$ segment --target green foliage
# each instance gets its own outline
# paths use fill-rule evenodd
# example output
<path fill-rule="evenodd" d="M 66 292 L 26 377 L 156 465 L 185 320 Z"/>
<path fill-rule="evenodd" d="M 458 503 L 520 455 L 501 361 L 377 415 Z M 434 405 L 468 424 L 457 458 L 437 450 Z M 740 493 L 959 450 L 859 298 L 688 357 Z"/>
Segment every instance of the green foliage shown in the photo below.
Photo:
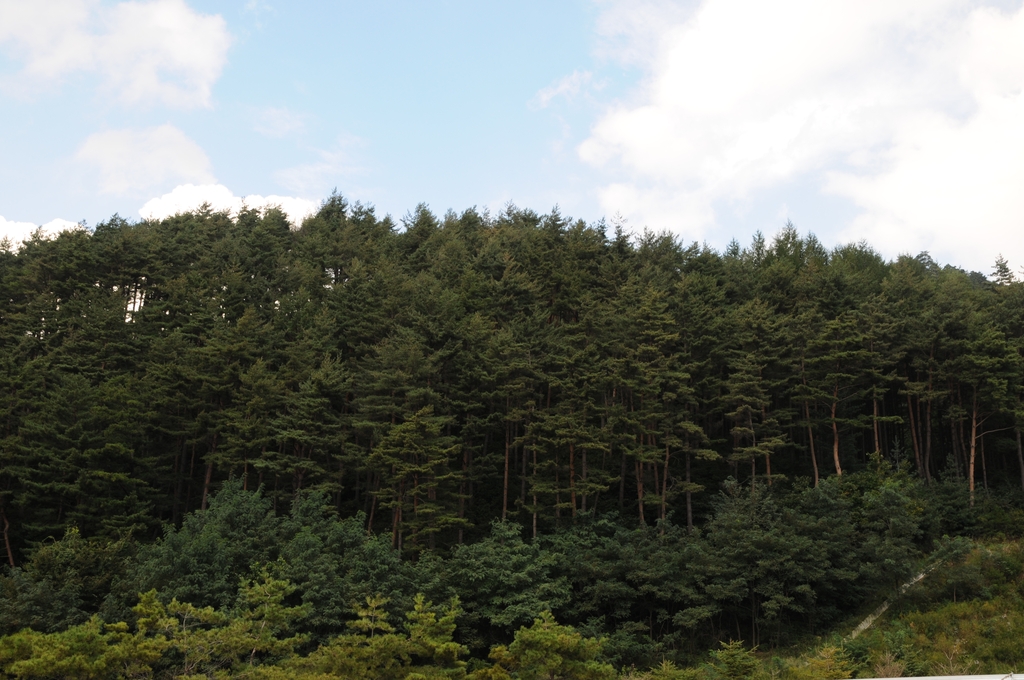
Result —
<path fill-rule="evenodd" d="M 737 678 L 761 678 L 766 677 L 753 651 L 745 648 L 743 641 L 733 641 L 731 642 L 723 642 L 720 649 L 711 652 L 711 660 L 708 670 L 709 676 L 716 680 L 729 680 Z"/>
<path fill-rule="evenodd" d="M 253 566 L 276 560 L 281 521 L 273 512 L 272 503 L 261 494 L 244 492 L 238 483 L 231 483 L 210 499 L 208 511 L 188 514 L 180 529 L 168 526 L 162 539 L 142 549 L 136 566 L 123 588 L 135 593 L 156 588 L 166 597 L 203 606 L 225 608 L 233 604 L 240 579 L 251 576 Z"/>
<path fill-rule="evenodd" d="M 838 680 L 848 678 L 852 678 L 855 668 L 844 649 L 835 645 L 827 644 L 822 646 L 802 664 L 790 669 L 790 676 L 796 680 L 814 680 L 822 678 L 826 678 Z"/>
<path fill-rule="evenodd" d="M 648 677 L 652 680 L 704 680 L 707 675 L 698 669 L 683 669 L 677 668 L 671 661 L 663 661 L 660 665 L 650 671 Z"/>
<path fill-rule="evenodd" d="M 908 665 L 929 670 L 930 674 L 996 673 L 1019 666 L 1024 660 L 1013 640 L 1020 625 L 1024 625 L 1024 549 L 1019 542 L 976 548 L 965 554 L 959 549 L 922 583 L 917 597 L 911 600 L 897 619 L 883 630 L 880 647 L 885 651 L 891 651 L 897 659 L 906 659 Z"/>
<path fill-rule="evenodd" d="M 351 633 L 336 637 L 307 656 L 291 658 L 281 666 L 284 670 L 299 677 L 334 677 L 394 680 L 439 678 L 465 678 L 466 663 L 460 659 L 466 652 L 466 648 L 454 641 L 452 637 L 460 610 L 456 599 L 439 611 L 421 595 L 416 595 L 413 610 L 407 613 L 407 633 L 398 633 L 388 621 L 388 614 L 383 608 L 388 601 L 380 596 L 366 597 L 366 607 L 355 607 L 359 618 L 350 623 Z"/>
<path fill-rule="evenodd" d="M 167 646 L 166 639 L 147 639 L 144 635 L 128 633 L 126 624 L 103 625 L 96 616 L 85 623 L 70 627 L 61 632 L 45 634 L 28 630 L 0 639 L 0 666 L 10 678 L 43 678 L 70 677 L 94 680 L 134 677 L 144 677 L 152 672 L 152 665 L 159 661 Z"/>
<path fill-rule="evenodd" d="M 301 636 L 282 637 L 296 620 L 305 615 L 309 607 L 287 607 L 282 602 L 295 588 L 263 571 L 259 579 L 241 584 L 238 606 L 229 614 L 207 607 L 201 608 L 172 599 L 168 605 L 161 604 L 154 590 L 144 594 L 133 610 L 136 621 L 134 633 L 127 623 L 102 624 L 97 617 L 61 632 L 45 634 L 28 630 L 0 639 L 0 661 L 5 673 L 18 678 L 47 677 L 116 678 L 148 676 L 159 665 L 176 677 L 209 677 L 222 671 L 243 674 L 259 665 L 289 657 L 304 640 Z"/>
<path fill-rule="evenodd" d="M 465 611 L 462 626 L 464 638 L 471 647 L 485 649 L 533 620 L 543 612 L 563 606 L 569 601 L 571 594 L 566 580 L 553 575 L 554 559 L 537 543 L 530 543 L 522 539 L 522 527 L 512 523 L 495 522 L 488 537 L 474 544 L 458 546 L 447 564 L 447 580 L 456 592 Z"/>
<path fill-rule="evenodd" d="M 612 666 L 599 660 L 603 642 L 594 638 L 585 638 L 570 627 L 557 624 L 550 612 L 543 612 L 530 627 L 519 628 L 511 645 L 494 647 L 489 657 L 495 661 L 495 667 L 485 676 L 490 678 L 513 677 L 525 680 L 557 680 L 561 679 L 598 680 L 614 678 L 615 672 Z"/>
<path fill-rule="evenodd" d="M 297 230 L 277 211 L 197 212 L 135 224 L 119 218 L 0 252 L 0 512 L 5 570 L 0 576 L 0 630 L 32 654 L 63 635 L 97 659 L 115 658 L 124 634 L 170 644 L 153 673 L 196 663 L 189 672 L 272 676 L 297 658 L 323 658 L 326 665 L 291 669 L 316 678 L 352 662 L 351 673 L 500 673 L 484 660 L 491 646 L 513 650 L 515 634 L 547 611 L 602 650 L 592 661 L 671 675 L 738 637 L 763 650 L 818 637 L 939 561 L 955 561 L 931 575 L 938 600 L 1000 602 L 1011 621 L 1013 606 L 991 571 L 999 560 L 965 554 L 958 540 L 1020 538 L 1024 506 L 1024 452 L 1024 285 L 997 262 L 994 281 L 935 263 L 926 253 L 887 262 L 863 243 L 829 249 L 793 228 L 718 252 L 662 234 L 627 235 L 620 229 L 517 208 L 436 216 L 421 204 L 399 224 L 335 193 Z M 851 654 L 861 672 L 875 665 L 910 668 L 936 663 L 909 635 Z M 165 612 L 149 616 L 178 622 L 163 633 L 140 633 L 137 593 L 154 591 Z M 353 602 L 375 602 L 370 635 L 361 633 Z M 977 644 L 970 658 L 993 666 L 1006 655 Z M 912 588 L 893 607 L 908 615 L 921 596 Z M 461 613 L 427 606 L 459 597 Z M 367 670 L 375 653 L 389 669 Z"/>
<path fill-rule="evenodd" d="M 343 629 L 351 616 L 351 603 L 375 593 L 385 593 L 396 604 L 391 613 L 399 613 L 412 606 L 414 593 L 429 585 L 430 560 L 413 563 L 403 560 L 388 538 L 368 536 L 361 516 L 340 521 L 322 493 L 310 493 L 295 500 L 288 515 L 274 515 L 271 501 L 258 492 L 245 492 L 232 482 L 211 497 L 209 510 L 187 516 L 180 530 L 168 529 L 163 539 L 144 548 L 125 576 L 116 583 L 103 611 L 112 618 L 127 616 L 131 594 L 155 588 L 165 597 L 193 604 L 224 609 L 236 604 L 239 580 L 255 578 L 261 565 L 273 563 L 275 573 L 289 580 L 296 588 L 295 596 L 311 608 L 297 626 L 301 632 L 320 642 Z"/>
<path fill-rule="evenodd" d="M 99 611 L 114 581 L 123 578 L 137 547 L 129 536 L 113 541 L 101 538 L 84 539 L 77 528 L 69 528 L 60 540 L 44 542 L 33 554 L 30 561 L 20 568 L 12 569 L 8 575 L 0 576 L 0 606 L 3 612 L 1 633 L 9 634 L 26 627 L 42 632 L 56 632 L 89 619 L 91 614 Z"/>
<path fill-rule="evenodd" d="M 451 419 L 433 416 L 433 407 L 426 406 L 408 417 L 406 421 L 393 427 L 374 449 L 369 462 L 382 478 L 382 490 L 377 492 L 381 508 L 391 510 L 395 519 L 392 529 L 395 545 L 410 545 L 415 551 L 434 546 L 436 534 L 452 526 L 467 524 L 446 510 L 442 502 L 446 494 L 453 494 L 452 484 L 458 476 L 451 472 L 450 463 L 459 449 L 453 437 L 441 435 L 442 429 Z"/>

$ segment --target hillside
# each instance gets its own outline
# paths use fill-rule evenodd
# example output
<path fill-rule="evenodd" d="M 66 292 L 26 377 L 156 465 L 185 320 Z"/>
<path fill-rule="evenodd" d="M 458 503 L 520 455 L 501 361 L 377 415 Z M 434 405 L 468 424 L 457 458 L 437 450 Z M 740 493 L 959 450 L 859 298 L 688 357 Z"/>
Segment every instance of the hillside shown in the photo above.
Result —
<path fill-rule="evenodd" d="M 225 627 L 252 643 L 242 623 L 276 610 L 275 638 L 249 657 L 269 664 L 334 644 L 343 635 L 373 634 L 380 611 L 402 636 L 408 611 L 449 621 L 429 634 L 447 649 L 396 653 L 469 659 L 468 672 L 492 662 L 518 673 L 508 651 L 518 631 L 575 627 L 581 663 L 645 669 L 667 661 L 686 668 L 756 645 L 761 655 L 815 647 L 931 563 L 956 558 L 957 541 L 1017 538 L 1023 525 L 1024 286 L 1000 259 L 991 278 L 935 263 L 926 253 L 886 261 L 864 243 L 830 250 L 794 229 L 721 252 L 653 233 L 633 238 L 605 227 L 509 207 L 496 216 L 471 210 L 438 218 L 421 205 L 399 225 L 335 194 L 295 231 L 278 211 L 244 211 L 235 219 L 208 210 L 140 224 L 118 219 L 0 251 L 0 506 L 7 566 L 1 584 L 0 631 L 102 637 L 100 622 L 122 622 L 142 645 L 145 620 L 196 619 L 207 634 Z M 898 618 L 842 649 L 863 670 L 899 646 L 871 637 L 960 615 L 942 605 L 916 618 Z M 0 642 L 0 664 L 34 653 L 26 633 Z M 1008 657 L 978 648 L 963 657 L 1001 671 Z M 922 667 L 936 668 L 939 651 L 913 643 Z M 210 669 L 245 666 L 239 646 Z M 1020 611 L 1015 599 L 982 597 L 979 585 L 969 596 Z M 179 652 L 154 651 L 156 668 L 171 668 Z M 210 613 L 173 614 L 172 600 Z"/>

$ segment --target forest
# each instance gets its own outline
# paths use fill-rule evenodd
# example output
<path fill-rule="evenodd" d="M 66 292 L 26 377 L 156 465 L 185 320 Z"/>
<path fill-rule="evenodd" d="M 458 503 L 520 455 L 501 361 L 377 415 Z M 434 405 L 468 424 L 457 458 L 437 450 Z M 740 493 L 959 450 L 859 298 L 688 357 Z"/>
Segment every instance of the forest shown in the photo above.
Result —
<path fill-rule="evenodd" d="M 0 579 L 0 672 L 9 677 L 607 678 L 870 677 L 887 658 L 904 672 L 939 668 L 910 635 L 948 605 L 1002 606 L 1024 622 L 1024 450 L 1024 284 L 1000 256 L 988 275 L 937 263 L 926 253 L 886 260 L 864 242 L 830 249 L 793 227 L 720 251 L 676 238 L 516 208 L 435 215 L 423 204 L 397 222 L 336 193 L 296 229 L 279 210 L 218 213 L 206 208 L 158 221 L 109 221 L 0 248 L 0 519 L 4 541 Z M 871 644 L 835 637 L 917 574 L 931 571 L 928 605 L 911 593 Z M 948 664 L 1003 672 L 1024 662 L 1017 644 L 982 651 L 982 634 L 949 642 Z M 772 654 L 808 649 L 797 661 L 769 665 Z"/>

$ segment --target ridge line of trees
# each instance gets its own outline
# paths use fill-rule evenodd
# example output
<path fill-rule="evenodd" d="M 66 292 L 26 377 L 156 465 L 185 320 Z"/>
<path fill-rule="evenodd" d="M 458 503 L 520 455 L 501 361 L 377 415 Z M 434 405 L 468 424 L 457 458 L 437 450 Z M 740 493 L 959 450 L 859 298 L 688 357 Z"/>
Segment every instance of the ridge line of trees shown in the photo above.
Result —
<path fill-rule="evenodd" d="M 759 234 L 748 249 L 734 243 L 722 253 L 649 232 L 633 239 L 604 227 L 510 207 L 496 217 L 471 210 L 438 218 L 421 205 L 399 226 L 335 194 L 296 231 L 279 211 L 244 211 L 235 219 L 207 210 L 152 222 L 130 223 L 120 218 L 0 252 L 0 434 L 0 512 L 8 564 L 17 564 L 26 550 L 72 523 L 88 535 L 151 531 L 205 505 L 212 490 L 233 477 L 283 503 L 306 488 L 330 492 L 343 515 L 365 511 L 369 530 L 390 532 L 395 545 L 410 553 L 463 542 L 497 517 L 525 522 L 534 534 L 606 508 L 633 515 L 643 524 L 683 515 L 690 530 L 708 501 L 700 492 L 729 476 L 742 479 L 838 476 L 866 466 L 874 452 L 930 482 L 943 474 L 965 479 L 971 496 L 1024 471 L 1020 437 L 1024 334 L 1024 287 L 1000 258 L 993 279 L 935 263 L 925 254 L 886 262 L 863 243 L 828 250 L 788 225 L 770 244 Z"/>
<path fill-rule="evenodd" d="M 991 278 L 935 263 L 926 253 L 887 262 L 863 243 L 828 249 L 790 225 L 773 238 L 719 252 L 657 233 L 631 237 L 605 226 L 509 207 L 496 216 L 471 210 L 437 217 L 422 205 L 398 224 L 336 194 L 294 231 L 280 211 L 244 211 L 235 218 L 205 210 L 137 224 L 120 219 L 0 249 L 0 513 L 7 575 L 0 577 L 1 629 L 57 632 L 99 613 L 107 622 L 128 621 L 136 596 L 155 587 L 163 601 L 224 609 L 239 596 L 238 581 L 283 558 L 294 602 L 314 605 L 302 633 L 322 642 L 344 630 L 352 600 L 383 594 L 400 617 L 420 591 L 436 602 L 462 599 L 457 639 L 479 657 L 546 610 L 591 636 L 609 635 L 608 659 L 654 665 L 660 653 L 683 660 L 726 639 L 776 643 L 795 633 L 820 630 L 879 589 L 892 587 L 948 536 L 1018 532 L 1024 475 L 1020 428 L 1024 418 L 1024 286 L 1000 257 Z"/>

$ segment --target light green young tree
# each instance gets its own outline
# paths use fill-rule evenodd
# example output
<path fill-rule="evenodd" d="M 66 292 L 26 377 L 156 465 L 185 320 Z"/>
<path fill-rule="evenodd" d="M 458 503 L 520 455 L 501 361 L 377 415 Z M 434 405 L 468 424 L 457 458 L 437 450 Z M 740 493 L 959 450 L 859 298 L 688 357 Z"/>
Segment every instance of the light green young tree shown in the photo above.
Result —
<path fill-rule="evenodd" d="M 600 659 L 603 642 L 596 638 L 585 638 L 571 627 L 558 624 L 550 612 L 545 612 L 529 627 L 523 627 L 516 633 L 514 641 L 509 646 L 500 645 L 492 649 L 490 656 L 495 662 L 495 666 L 472 677 L 496 680 L 513 677 L 522 680 L 611 680 L 617 676 L 614 668 Z"/>

